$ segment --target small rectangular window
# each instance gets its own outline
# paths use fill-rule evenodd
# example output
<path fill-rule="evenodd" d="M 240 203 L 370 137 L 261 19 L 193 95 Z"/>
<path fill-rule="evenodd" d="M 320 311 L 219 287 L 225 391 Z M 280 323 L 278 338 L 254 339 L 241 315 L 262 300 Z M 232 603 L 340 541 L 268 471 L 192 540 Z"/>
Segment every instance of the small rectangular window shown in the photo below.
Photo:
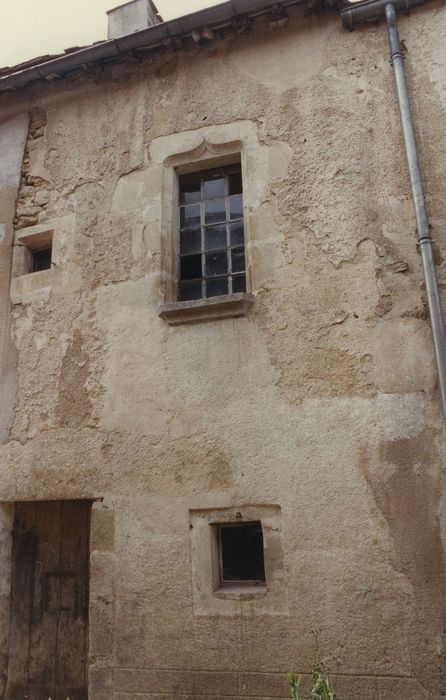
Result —
<path fill-rule="evenodd" d="M 51 261 L 52 251 L 51 247 L 47 247 L 31 251 L 31 272 L 36 272 L 52 268 L 51 267 Z"/>
<path fill-rule="evenodd" d="M 181 176 L 179 180 L 180 234 L 179 300 L 191 300 L 232 294 L 246 291 L 245 258 L 241 169 L 240 165 L 237 165 Z"/>
<path fill-rule="evenodd" d="M 241 523 L 226 523 L 217 525 L 218 546 L 220 563 L 220 583 L 221 587 L 235 585 L 259 585 L 265 583 L 264 551 L 262 526 L 260 521 Z"/>

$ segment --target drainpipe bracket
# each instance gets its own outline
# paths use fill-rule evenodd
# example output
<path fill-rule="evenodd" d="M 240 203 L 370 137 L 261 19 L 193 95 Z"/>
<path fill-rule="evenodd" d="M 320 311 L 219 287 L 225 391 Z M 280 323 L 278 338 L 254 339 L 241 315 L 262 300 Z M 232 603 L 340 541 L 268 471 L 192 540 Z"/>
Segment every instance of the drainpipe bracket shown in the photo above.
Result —
<path fill-rule="evenodd" d="M 417 249 L 419 249 L 421 245 L 426 244 L 434 245 L 434 242 L 430 236 L 424 236 L 419 238 L 416 245 Z"/>

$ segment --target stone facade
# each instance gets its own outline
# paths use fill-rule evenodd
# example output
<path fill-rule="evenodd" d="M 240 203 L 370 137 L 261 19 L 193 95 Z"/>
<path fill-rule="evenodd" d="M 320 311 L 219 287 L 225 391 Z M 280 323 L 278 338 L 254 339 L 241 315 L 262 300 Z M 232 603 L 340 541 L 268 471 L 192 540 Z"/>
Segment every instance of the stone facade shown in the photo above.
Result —
<path fill-rule="evenodd" d="M 96 498 L 92 509 L 89 656 L 91 700 L 287 698 L 284 671 L 309 672 L 314 656 L 314 629 L 342 700 L 438 700 L 446 696 L 446 616 L 444 436 L 413 212 L 384 24 L 376 24 L 348 34 L 335 14 L 306 15 L 301 8 L 290 8 L 288 25 L 279 29 L 260 17 L 247 32 L 229 34 L 199 46 L 189 43 L 48 84 L 38 84 L 0 98 L 0 372 L 0 697 L 7 670 L 12 526 L 15 501 Z M 254 296 L 246 315 L 171 326 L 158 314 L 163 304 L 171 301 L 177 169 L 226 162 L 238 153 L 242 161 L 250 293 Z M 446 10 L 439 1 L 400 18 L 429 213 L 440 254 L 446 245 L 446 143 L 443 137 L 446 102 Z M 264 596 L 215 598 L 209 582 L 207 544 L 194 532 L 198 523 L 216 511 L 231 520 L 239 513 L 263 520 L 274 582 Z M 53 267 L 28 275 L 20 266 L 20 239 L 52 235 Z M 446 269 L 439 259 L 440 288 L 446 284 Z"/>

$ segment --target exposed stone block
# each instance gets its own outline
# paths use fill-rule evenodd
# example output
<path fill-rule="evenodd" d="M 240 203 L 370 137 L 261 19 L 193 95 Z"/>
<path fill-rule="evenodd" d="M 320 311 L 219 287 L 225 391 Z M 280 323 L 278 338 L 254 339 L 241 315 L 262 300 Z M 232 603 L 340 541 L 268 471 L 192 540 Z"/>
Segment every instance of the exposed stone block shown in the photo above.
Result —
<path fill-rule="evenodd" d="M 114 670 L 114 686 L 116 690 L 123 692 L 142 692 L 184 694 L 212 696 L 234 696 L 239 694 L 239 681 L 237 673 L 213 671 L 179 671 Z"/>
<path fill-rule="evenodd" d="M 283 698 L 289 696 L 289 691 L 284 673 L 280 674 L 276 673 L 246 673 L 242 672 L 240 675 L 240 695 L 252 697 L 275 697 Z"/>

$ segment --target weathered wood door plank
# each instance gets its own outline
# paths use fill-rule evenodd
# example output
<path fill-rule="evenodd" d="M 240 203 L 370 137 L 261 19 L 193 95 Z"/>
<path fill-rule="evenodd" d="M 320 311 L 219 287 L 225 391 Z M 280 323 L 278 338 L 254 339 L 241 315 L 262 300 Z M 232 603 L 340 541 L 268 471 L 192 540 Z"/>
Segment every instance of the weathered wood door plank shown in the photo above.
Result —
<path fill-rule="evenodd" d="M 17 504 L 13 543 L 13 559 L 8 679 L 5 700 L 47 700 L 50 696 L 54 700 L 87 700 L 87 646 L 90 512 L 90 501 L 21 502 Z"/>

